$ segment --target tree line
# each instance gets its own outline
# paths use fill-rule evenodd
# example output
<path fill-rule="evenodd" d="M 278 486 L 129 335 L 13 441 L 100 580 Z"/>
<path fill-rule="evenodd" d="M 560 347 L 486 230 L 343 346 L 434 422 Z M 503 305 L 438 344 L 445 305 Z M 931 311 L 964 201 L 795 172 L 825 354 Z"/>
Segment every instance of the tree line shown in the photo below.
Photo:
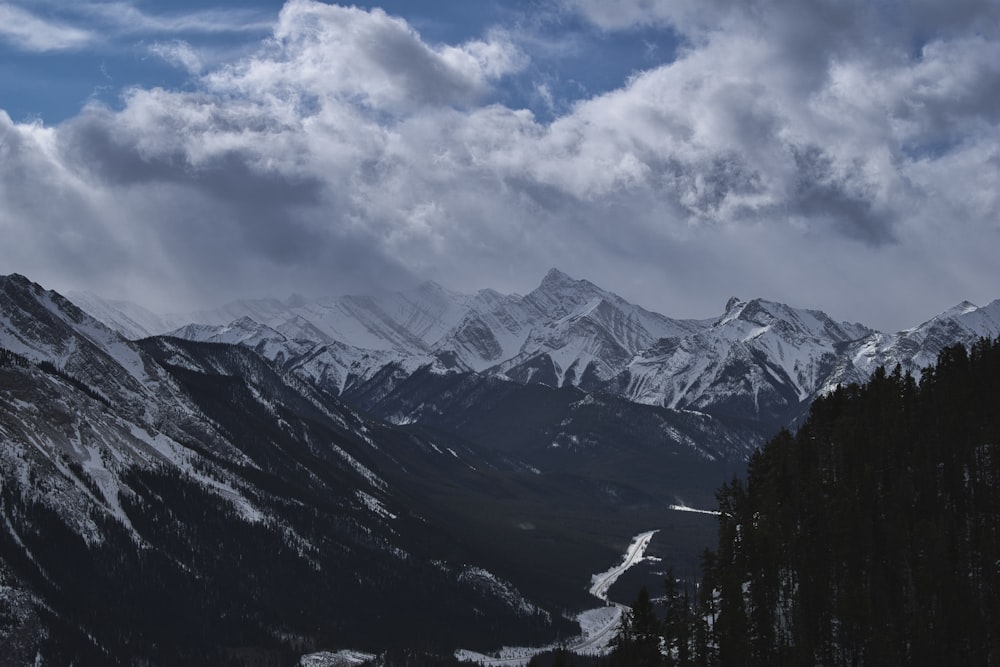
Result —
<path fill-rule="evenodd" d="M 669 575 L 663 603 L 657 607 L 642 590 L 620 630 L 611 665 L 683 665 L 716 666 L 769 665 L 1000 664 L 1000 340 L 983 340 L 968 349 L 960 345 L 942 350 L 935 365 L 924 370 L 918 383 L 908 372 L 879 368 L 867 383 L 844 386 L 814 402 L 807 420 L 795 434 L 784 430 L 751 457 L 745 479 L 734 478 L 717 491 L 720 514 L 717 547 L 702 556 L 702 580 L 695 588 L 682 590 Z"/>

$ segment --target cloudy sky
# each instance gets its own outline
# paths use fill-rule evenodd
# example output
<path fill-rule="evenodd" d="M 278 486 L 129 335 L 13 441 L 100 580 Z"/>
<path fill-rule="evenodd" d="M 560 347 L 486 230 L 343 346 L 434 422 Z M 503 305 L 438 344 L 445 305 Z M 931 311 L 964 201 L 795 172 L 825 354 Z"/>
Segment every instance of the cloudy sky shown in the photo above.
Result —
<path fill-rule="evenodd" d="M 402 288 L 428 278 L 465 293 L 486 286 L 509 292 L 529 292 L 552 265 L 673 317 L 710 317 L 733 295 L 775 299 L 890 330 L 913 325 L 966 298 L 982 305 L 1000 297 L 1000 2 L 996 0 L 401 0 L 345 6 L 304 0 L 235 2 L 0 0 L 0 273 L 21 272 L 55 290 L 85 289 L 169 311 L 249 296 L 324 296 Z"/>

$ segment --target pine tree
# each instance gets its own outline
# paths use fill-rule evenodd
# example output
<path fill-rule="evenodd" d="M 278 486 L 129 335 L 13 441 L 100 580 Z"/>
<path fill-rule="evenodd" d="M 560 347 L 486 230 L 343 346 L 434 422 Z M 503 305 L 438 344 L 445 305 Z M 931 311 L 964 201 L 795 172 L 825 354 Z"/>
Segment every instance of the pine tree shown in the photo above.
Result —
<path fill-rule="evenodd" d="M 614 649 L 610 664 L 635 667 L 655 667 L 661 664 L 660 644 L 661 640 L 661 627 L 647 589 L 644 585 L 628 611 L 623 612 L 619 630 L 612 644 Z"/>
<path fill-rule="evenodd" d="M 687 667 L 692 664 L 692 650 L 691 643 L 694 630 L 694 618 L 692 613 L 690 596 L 687 590 L 681 591 L 671 567 L 666 574 L 665 585 L 663 635 L 664 664 L 670 666 Z"/>

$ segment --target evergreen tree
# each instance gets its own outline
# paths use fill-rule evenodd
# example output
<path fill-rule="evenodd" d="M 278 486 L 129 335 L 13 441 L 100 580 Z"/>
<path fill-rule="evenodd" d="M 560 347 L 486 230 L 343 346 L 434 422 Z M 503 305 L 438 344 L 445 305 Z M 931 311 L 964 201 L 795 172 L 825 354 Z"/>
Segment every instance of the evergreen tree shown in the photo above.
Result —
<path fill-rule="evenodd" d="M 569 652 L 564 648 L 561 647 L 556 650 L 553 663 L 553 667 L 572 667 L 572 663 Z"/>
<path fill-rule="evenodd" d="M 661 640 L 661 627 L 647 589 L 644 585 L 629 610 L 623 613 L 618 633 L 613 641 L 614 651 L 610 664 L 635 667 L 654 667 L 661 664 L 660 644 Z"/>
<path fill-rule="evenodd" d="M 690 596 L 687 590 L 681 591 L 671 567 L 667 573 L 665 581 L 663 635 L 664 665 L 686 667 L 692 664 L 692 654 L 691 643 L 694 630 L 694 620 L 692 612 Z"/>

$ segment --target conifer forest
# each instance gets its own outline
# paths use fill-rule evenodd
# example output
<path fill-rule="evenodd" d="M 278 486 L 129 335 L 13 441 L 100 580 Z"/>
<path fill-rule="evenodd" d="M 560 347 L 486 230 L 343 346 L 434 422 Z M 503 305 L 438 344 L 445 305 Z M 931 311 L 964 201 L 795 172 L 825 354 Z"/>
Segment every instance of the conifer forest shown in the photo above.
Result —
<path fill-rule="evenodd" d="M 814 402 L 808 418 L 795 433 L 784 430 L 750 458 L 746 479 L 734 478 L 717 491 L 720 515 L 717 549 L 702 555 L 703 580 L 696 586 L 681 584 L 668 575 L 662 602 L 653 603 L 647 590 L 640 591 L 619 633 L 612 665 L 946 665 L 1000 665 L 1000 340 L 983 340 L 967 349 L 960 345 L 946 348 L 918 380 L 900 370 L 878 369 L 866 384 L 845 386 Z"/>

